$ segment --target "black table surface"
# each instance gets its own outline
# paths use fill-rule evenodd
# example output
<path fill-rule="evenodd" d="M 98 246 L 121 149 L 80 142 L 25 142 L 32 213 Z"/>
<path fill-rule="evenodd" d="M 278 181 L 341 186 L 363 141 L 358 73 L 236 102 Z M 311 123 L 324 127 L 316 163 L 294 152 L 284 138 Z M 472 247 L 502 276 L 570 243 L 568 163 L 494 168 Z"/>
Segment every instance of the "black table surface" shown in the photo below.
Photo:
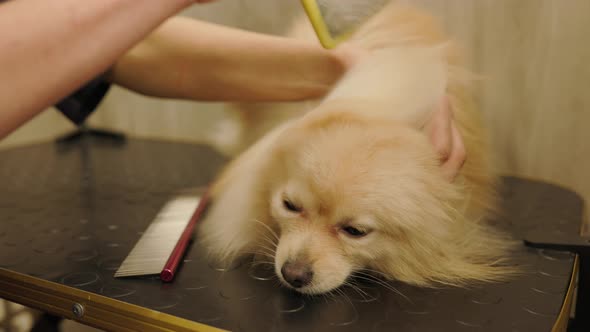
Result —
<path fill-rule="evenodd" d="M 206 146 L 134 139 L 118 144 L 104 140 L 86 138 L 70 144 L 47 143 L 0 151 L 0 296 L 105 329 L 180 330 L 291 331 L 551 331 L 569 295 L 576 264 L 574 255 L 524 247 L 513 258 L 527 267 L 526 273 L 508 282 L 480 285 L 467 289 L 454 288 L 422 289 L 393 282 L 386 285 L 362 284 L 363 294 L 348 288 L 333 296 L 302 297 L 280 287 L 271 271 L 244 264 L 225 271 L 206 262 L 198 242 L 190 246 L 175 281 L 165 285 L 155 276 L 115 279 L 113 274 L 165 202 L 181 189 L 205 186 L 227 161 Z M 583 201 L 575 192 L 550 184 L 513 177 L 503 177 L 502 208 L 498 222 L 511 230 L 517 238 L 523 231 L 542 229 L 548 232 L 561 232 L 579 229 L 583 211 Z M 71 309 L 76 302 L 87 309 L 83 315 L 75 316 Z"/>

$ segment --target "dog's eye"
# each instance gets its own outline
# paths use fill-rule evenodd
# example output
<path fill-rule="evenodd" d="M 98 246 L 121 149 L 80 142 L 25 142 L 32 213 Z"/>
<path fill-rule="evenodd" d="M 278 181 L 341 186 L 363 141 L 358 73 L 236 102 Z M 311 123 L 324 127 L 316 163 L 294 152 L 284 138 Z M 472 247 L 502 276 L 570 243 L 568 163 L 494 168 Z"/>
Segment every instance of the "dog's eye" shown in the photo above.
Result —
<path fill-rule="evenodd" d="M 302 212 L 302 208 L 294 203 L 287 199 L 283 199 L 283 205 L 285 208 L 286 209 L 292 212 L 294 212 L 298 213 Z"/>
<path fill-rule="evenodd" d="M 346 226 L 341 229 L 349 235 L 353 237 L 358 238 L 365 236 L 368 233 L 351 226 Z"/>

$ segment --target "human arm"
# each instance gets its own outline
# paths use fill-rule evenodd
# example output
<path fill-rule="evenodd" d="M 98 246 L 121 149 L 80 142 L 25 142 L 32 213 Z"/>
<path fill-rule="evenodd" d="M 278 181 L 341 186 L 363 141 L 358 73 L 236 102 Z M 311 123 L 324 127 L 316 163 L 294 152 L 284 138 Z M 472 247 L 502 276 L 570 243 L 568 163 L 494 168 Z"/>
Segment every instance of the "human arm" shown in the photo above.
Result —
<path fill-rule="evenodd" d="M 112 68 L 108 75 L 109 80 L 136 92 L 152 96 L 210 101 L 286 101 L 307 99 L 324 95 L 354 60 L 354 54 L 348 49 L 329 51 L 320 47 L 317 43 L 261 34 L 218 25 L 182 17 L 175 17 L 168 20 L 118 61 Z"/>
<path fill-rule="evenodd" d="M 54 104 L 90 80 L 104 72 L 121 56 L 130 48 L 166 19 L 194 2 L 190 0 L 85 0 L 83 4 L 76 0 L 20 0 L 6 2 L 0 6 L 0 138 L 5 136 L 46 108 Z"/>

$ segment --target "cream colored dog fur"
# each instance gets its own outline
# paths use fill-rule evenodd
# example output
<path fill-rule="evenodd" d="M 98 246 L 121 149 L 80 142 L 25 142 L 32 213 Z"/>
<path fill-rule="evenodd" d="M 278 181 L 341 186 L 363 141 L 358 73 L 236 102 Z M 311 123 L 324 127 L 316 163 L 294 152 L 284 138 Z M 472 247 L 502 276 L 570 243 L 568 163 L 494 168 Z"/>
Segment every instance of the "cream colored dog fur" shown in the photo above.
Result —
<path fill-rule="evenodd" d="M 495 205 L 495 177 L 491 169 L 485 131 L 470 95 L 471 74 L 463 66 L 458 48 L 430 16 L 416 9 L 392 3 L 367 22 L 345 45 L 368 51 L 324 99 L 305 103 L 236 105 L 244 126 L 243 146 L 234 149 L 238 155 L 219 176 L 212 188 L 212 204 L 199 229 L 199 237 L 213 259 L 226 263 L 252 253 L 273 263 L 278 277 L 284 285 L 309 294 L 328 292 L 345 284 L 355 275 L 369 275 L 424 286 L 439 284 L 463 285 L 471 281 L 492 281 L 501 279 L 514 272 L 511 268 L 498 265 L 504 261 L 513 243 L 499 232 L 486 224 L 486 218 Z M 437 155 L 422 128 L 445 94 L 449 96 L 457 126 L 463 137 L 468 157 L 457 178 L 451 182 L 442 176 Z M 316 39 L 308 20 L 303 16 L 296 24 L 291 34 L 295 38 Z"/>

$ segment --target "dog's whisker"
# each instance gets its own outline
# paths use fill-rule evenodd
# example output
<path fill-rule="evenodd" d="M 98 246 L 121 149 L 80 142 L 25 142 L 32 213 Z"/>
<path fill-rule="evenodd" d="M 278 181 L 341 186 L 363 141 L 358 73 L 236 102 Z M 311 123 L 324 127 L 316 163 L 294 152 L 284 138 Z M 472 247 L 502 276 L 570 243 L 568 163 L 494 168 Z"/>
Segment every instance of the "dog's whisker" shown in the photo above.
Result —
<path fill-rule="evenodd" d="M 274 260 L 275 254 L 275 252 L 267 250 L 268 249 L 266 249 L 261 248 L 256 251 L 255 250 L 255 255 L 267 257 L 273 260 Z"/>
<path fill-rule="evenodd" d="M 244 254 L 257 255 L 267 255 L 271 254 L 271 252 L 267 252 L 264 250 L 254 249 L 250 249 L 252 250 L 247 250 L 243 251 Z"/>
<path fill-rule="evenodd" d="M 259 247 L 268 251 L 269 252 L 273 253 L 273 255 L 276 251 L 276 249 L 269 247 L 266 246 L 262 244 L 258 244 L 258 248 Z"/>
<path fill-rule="evenodd" d="M 354 306 L 354 305 L 352 301 L 348 295 L 340 288 L 335 289 L 335 291 L 342 296 L 339 296 L 348 302 L 353 308 Z"/>
<path fill-rule="evenodd" d="M 374 273 L 379 273 L 379 271 L 370 271 L 373 272 L 373 273 L 369 273 L 362 271 L 355 271 L 351 276 L 353 277 L 362 279 L 381 284 L 387 286 L 391 286 L 387 281 L 390 279 L 383 279 L 373 274 Z"/>
<path fill-rule="evenodd" d="M 256 259 L 256 258 L 251 261 L 250 264 L 251 265 L 256 265 L 264 263 L 267 264 L 274 264 L 274 260 L 270 259 L 271 257 L 266 256 L 261 254 L 259 254 L 259 258 Z"/>
<path fill-rule="evenodd" d="M 275 260 L 273 255 L 265 253 L 261 253 L 256 256 L 255 261 L 262 261 L 274 264 L 274 262 Z"/>
<path fill-rule="evenodd" d="M 273 266 L 274 268 L 274 263 L 268 262 L 255 262 L 251 264 L 250 267 L 265 266 Z"/>
<path fill-rule="evenodd" d="M 263 240 L 270 245 L 274 247 L 276 247 L 278 243 L 277 242 L 274 238 L 270 237 L 268 233 L 263 231 L 265 231 L 265 229 L 261 229 L 259 228 L 255 231 L 260 235 L 260 240 Z"/>
<path fill-rule="evenodd" d="M 332 300 L 338 303 L 341 301 L 341 294 L 336 290 L 335 290 L 331 292 L 330 293 L 332 297 Z"/>
<path fill-rule="evenodd" d="M 345 296 L 343 292 L 340 288 L 335 288 L 337 289 L 334 289 L 332 293 L 333 293 L 336 300 L 342 300 Z"/>
<path fill-rule="evenodd" d="M 365 280 L 376 283 L 385 288 L 403 297 L 408 300 L 410 299 L 404 294 L 391 285 L 369 274 L 362 275 L 355 273 L 355 278 L 357 278 Z"/>
<path fill-rule="evenodd" d="M 344 285 L 349 287 L 355 291 L 361 296 L 364 301 L 371 298 L 369 294 L 361 289 L 361 288 L 355 285 L 354 284 L 352 281 L 348 281 L 344 283 Z"/>
<path fill-rule="evenodd" d="M 277 248 L 279 238 L 275 231 L 271 229 L 268 225 L 264 223 L 259 220 L 254 218 L 250 220 L 255 223 L 254 226 L 260 225 L 264 228 L 256 228 L 256 232 L 260 235 L 259 239 L 263 241 L 275 249 Z"/>
<path fill-rule="evenodd" d="M 270 245 L 276 249 L 278 243 L 277 243 L 265 233 L 261 233 L 263 232 L 260 233 L 261 237 L 260 239 L 266 241 L 264 242 Z"/>
<path fill-rule="evenodd" d="M 266 250 L 274 255 L 276 252 L 278 244 L 273 241 L 267 234 L 260 233 L 260 239 L 259 243 L 255 244 L 260 248 L 262 248 Z"/>
<path fill-rule="evenodd" d="M 253 260 L 262 262 L 262 261 L 275 264 L 274 263 L 274 258 L 272 255 L 264 253 L 257 253 L 256 255 L 257 257 Z"/>
<path fill-rule="evenodd" d="M 273 235 L 277 242 L 279 239 L 279 237 L 273 229 L 266 224 L 261 221 L 257 219 L 253 219 L 253 221 L 262 226 L 269 231 L 270 234 Z"/>
<path fill-rule="evenodd" d="M 366 280 L 375 283 L 385 286 L 391 286 L 386 282 L 370 274 L 356 273 L 354 274 L 354 278 L 359 279 Z"/>
<path fill-rule="evenodd" d="M 381 275 L 385 278 L 385 280 L 381 279 L 373 274 L 360 271 L 355 272 L 354 276 L 362 276 L 366 277 L 363 279 L 373 282 L 377 283 L 401 295 L 403 295 L 389 283 L 386 281 L 390 280 L 387 275 L 381 272 L 373 270 L 368 270 L 367 268 L 367 271 Z"/>
<path fill-rule="evenodd" d="M 328 292 L 330 293 L 326 293 L 325 303 L 329 303 L 329 301 L 336 301 L 336 297 L 334 293 L 335 292 Z"/>
<path fill-rule="evenodd" d="M 257 251 L 255 250 L 263 251 L 267 253 L 269 253 L 273 255 L 277 252 L 276 251 L 274 248 L 271 248 L 262 244 L 259 244 L 254 248 L 251 250 Z"/>
<path fill-rule="evenodd" d="M 274 253 L 267 253 L 263 251 L 244 251 L 244 254 L 248 254 L 256 256 L 261 256 L 267 258 L 269 258 L 274 261 Z"/>
<path fill-rule="evenodd" d="M 388 275 L 380 271 L 372 269 L 367 268 L 363 268 L 361 271 L 357 271 L 357 272 L 364 273 L 370 272 L 371 273 L 377 274 L 383 277 L 388 278 Z"/>

